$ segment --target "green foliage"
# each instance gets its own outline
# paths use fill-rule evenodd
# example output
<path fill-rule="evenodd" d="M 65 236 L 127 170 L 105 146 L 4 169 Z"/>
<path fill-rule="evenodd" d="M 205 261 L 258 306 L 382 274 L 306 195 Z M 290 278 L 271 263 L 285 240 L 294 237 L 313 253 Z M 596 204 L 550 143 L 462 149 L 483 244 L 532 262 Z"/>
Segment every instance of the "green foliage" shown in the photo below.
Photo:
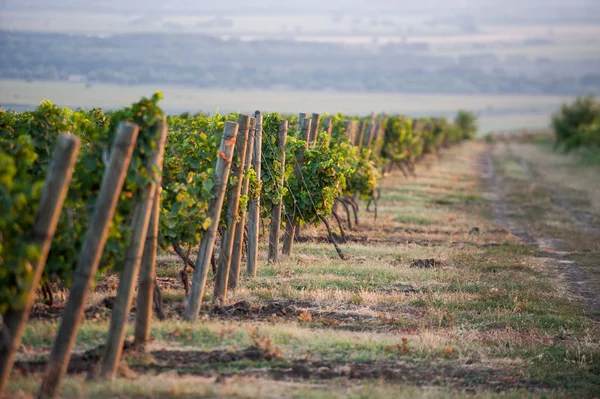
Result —
<path fill-rule="evenodd" d="M 11 295 L 22 295 L 23 284 L 31 278 L 30 269 L 26 267 L 33 253 L 28 244 L 37 208 L 38 190 L 43 184 L 59 133 L 68 132 L 79 136 L 82 142 L 81 149 L 42 278 L 46 281 L 60 280 L 69 285 L 77 262 L 78 256 L 99 191 L 110 150 L 119 122 L 126 120 L 136 123 L 141 127 L 137 142 L 114 219 L 111 224 L 99 272 L 116 267 L 122 263 L 130 237 L 129 224 L 137 196 L 148 181 L 149 176 L 144 166 L 156 147 L 156 123 L 163 119 L 162 112 L 156 104 L 162 96 L 158 93 L 149 99 L 144 98 L 139 102 L 121 110 L 104 114 L 99 109 L 73 111 L 61 108 L 45 100 L 35 111 L 20 113 L 0 111 L 0 138 L 3 162 L 2 180 L 9 183 L 3 187 L 2 213 L 4 217 L 1 231 L 4 265 L 2 275 L 2 286 L 10 295 L 0 297 L 0 308 L 23 306 L 23 300 L 9 300 Z M 12 172 L 12 168 L 17 168 L 17 175 Z"/>
<path fill-rule="evenodd" d="M 386 158 L 392 161 L 406 163 L 411 163 L 423 154 L 423 143 L 422 138 L 417 134 L 413 128 L 413 123 L 411 119 L 401 116 L 394 116 L 389 118 L 386 126 L 382 154 Z"/>
<path fill-rule="evenodd" d="M 327 137 L 323 134 L 318 137 L 317 144 L 312 147 L 305 149 L 307 143 L 298 139 L 294 140 L 292 145 L 288 147 L 289 158 L 294 160 L 289 164 L 295 164 L 295 154 L 302 150 L 304 154 L 304 162 L 301 166 L 299 177 L 292 172 L 287 179 L 287 185 L 289 189 L 284 197 L 285 210 L 288 215 L 304 223 L 320 223 L 320 217 L 327 217 L 331 214 L 335 198 L 340 197 L 346 188 L 346 177 L 350 172 L 345 153 L 330 147 L 327 143 Z"/>
<path fill-rule="evenodd" d="M 462 139 L 470 139 L 474 138 L 476 134 L 478 129 L 477 124 L 477 117 L 472 113 L 464 110 L 460 110 L 456 115 L 454 123 L 462 133 Z"/>
<path fill-rule="evenodd" d="M 31 282 L 32 274 L 31 266 L 37 259 L 39 255 L 39 249 L 29 243 L 31 233 L 43 184 L 43 180 L 30 175 L 29 171 L 38 158 L 31 137 L 26 135 L 19 135 L 10 140 L 6 140 L 4 136 L 0 140 L 0 265 L 0 313 L 4 313 L 9 307 L 20 308 L 26 303 L 27 297 L 24 290 Z"/>
<path fill-rule="evenodd" d="M 9 305 L 18 307 L 24 304 L 23 289 L 31 277 L 31 265 L 39 254 L 29 243 L 41 190 L 59 132 L 70 132 L 81 137 L 82 146 L 43 276 L 46 281 L 60 280 L 69 286 L 88 226 L 119 123 L 126 120 L 139 124 L 140 131 L 114 219 L 111 224 L 99 271 L 117 270 L 122 263 L 131 235 L 130 225 L 135 205 L 150 176 L 145 167 L 148 157 L 156 150 L 157 124 L 165 118 L 158 105 L 161 95 L 157 94 L 120 110 L 105 113 L 98 109 L 72 111 L 45 101 L 34 111 L 19 113 L 0 111 L 0 263 L 0 312 L 5 312 Z M 414 120 L 398 115 L 387 118 L 384 123 L 385 136 L 360 151 L 347 139 L 343 121 L 348 118 L 340 114 L 332 116 L 332 138 L 321 131 L 314 146 L 306 149 L 306 143 L 296 136 L 297 117 L 290 117 L 288 140 L 285 147 L 286 167 L 281 169 L 282 160 L 277 149 L 277 137 L 282 118 L 278 113 L 264 115 L 262 142 L 262 166 L 260 179 L 251 167 L 245 175 L 249 180 L 249 194 L 240 199 L 240 209 L 245 209 L 249 199 L 260 196 L 262 215 L 267 218 L 273 205 L 283 199 L 286 214 L 301 223 L 319 223 L 320 218 L 330 216 L 336 198 L 358 194 L 365 199 L 372 198 L 377 186 L 383 161 L 412 165 L 425 153 L 434 153 L 441 147 L 469 137 L 474 133 L 474 119 L 467 113 L 461 113 L 456 125 L 443 118 L 423 118 Z M 212 222 L 207 213 L 215 183 L 214 174 L 225 122 L 237 120 L 238 114 L 212 116 L 183 114 L 168 117 L 169 130 L 163 168 L 160 222 L 160 242 L 164 248 L 176 243 L 183 247 L 196 246 Z M 304 160 L 298 176 L 294 171 L 297 156 L 302 151 Z M 581 133 L 592 136 L 598 125 L 590 124 Z M 235 176 L 229 175 L 228 188 L 237 183 Z M 233 162 L 240 164 L 240 155 L 235 152 Z M 224 223 L 224 208 L 219 222 Z"/>
<path fill-rule="evenodd" d="M 347 179 L 348 193 L 357 193 L 364 199 L 372 198 L 377 188 L 378 182 L 381 177 L 381 173 L 379 172 L 378 163 L 374 157 L 370 149 L 362 149 L 360 156 L 357 158 L 351 158 L 357 161 L 356 162 L 351 171 Z"/>
<path fill-rule="evenodd" d="M 572 104 L 564 104 L 558 112 L 553 115 L 552 120 L 552 126 L 555 132 L 555 147 L 563 147 L 566 152 L 576 148 L 587 147 L 593 147 L 600 148 L 600 104 L 595 97 L 590 95 L 585 97 L 578 97 Z"/>
<path fill-rule="evenodd" d="M 287 186 L 281 184 L 282 174 L 282 160 L 277 149 L 277 140 L 279 128 L 282 118 L 278 113 L 272 113 L 264 116 L 263 121 L 262 144 L 262 152 L 261 181 L 262 183 L 260 196 L 261 206 L 261 212 L 264 217 L 268 217 L 273 206 L 279 203 L 281 197 L 287 193 Z M 288 161 L 288 166 L 292 163 Z"/>
<path fill-rule="evenodd" d="M 218 114 L 210 118 L 200 115 L 192 116 L 186 115 L 172 116 L 167 119 L 169 126 L 169 134 L 165 151 L 162 186 L 163 190 L 160 223 L 162 246 L 165 247 L 175 242 L 183 246 L 196 245 L 199 241 L 202 234 L 210 225 L 212 221 L 207 215 L 211 192 L 214 186 L 213 174 L 217 159 L 219 146 L 226 119 Z"/>

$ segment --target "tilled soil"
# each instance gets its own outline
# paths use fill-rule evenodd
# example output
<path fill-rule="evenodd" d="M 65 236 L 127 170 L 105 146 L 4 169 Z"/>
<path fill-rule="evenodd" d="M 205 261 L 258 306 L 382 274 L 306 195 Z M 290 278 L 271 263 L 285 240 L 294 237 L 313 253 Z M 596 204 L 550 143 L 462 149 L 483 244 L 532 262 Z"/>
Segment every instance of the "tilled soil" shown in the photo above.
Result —
<path fill-rule="evenodd" d="M 357 313 L 352 305 L 348 305 L 347 308 L 322 308 L 319 304 L 309 301 L 287 300 L 274 300 L 255 303 L 243 301 L 224 306 L 207 303 L 202 306 L 201 315 L 221 320 L 234 321 L 262 321 L 295 320 L 309 322 L 314 327 L 325 326 L 334 328 L 354 330 L 373 329 L 373 331 L 389 329 L 388 323 L 382 322 L 382 318 L 372 315 Z M 60 305 L 48 306 L 37 302 L 32 309 L 29 320 L 56 321 L 62 317 L 64 306 Z M 97 304 L 86 309 L 85 316 L 87 320 L 109 320 L 115 297 L 107 296 Z M 184 310 L 184 304 L 180 301 L 164 305 L 169 308 L 168 313 L 180 317 Z M 131 318 L 135 317 L 136 309 L 134 305 L 131 310 Z M 408 289 L 407 294 L 417 291 Z M 386 309 L 378 309 L 377 312 L 384 312 Z"/>
<path fill-rule="evenodd" d="M 451 386 L 474 392 L 482 388 L 497 391 L 524 388 L 530 390 L 551 388 L 548 384 L 530 380 L 520 376 L 516 370 L 508 369 L 502 370 L 452 362 L 430 363 L 412 360 L 392 359 L 372 361 L 350 361 L 346 360 L 332 361 L 305 359 L 284 359 L 256 346 L 251 346 L 237 351 L 225 351 L 221 350 L 207 351 L 156 350 L 150 353 L 152 360 L 129 367 L 136 373 L 160 373 L 174 370 L 180 375 L 196 375 L 208 377 L 216 377 L 219 381 L 232 376 L 253 376 L 292 381 L 305 380 L 332 380 L 336 379 L 355 380 L 383 380 L 394 383 L 410 383 L 419 386 L 430 386 L 434 385 Z M 86 353 L 73 355 L 68 370 L 69 374 L 90 374 L 100 360 L 102 346 Z M 41 360 L 15 362 L 15 370 L 25 376 L 45 370 L 46 362 Z M 245 367 L 234 368 L 240 362 L 260 362 L 260 368 Z M 132 350 L 129 345 L 124 353 L 132 355 Z"/>

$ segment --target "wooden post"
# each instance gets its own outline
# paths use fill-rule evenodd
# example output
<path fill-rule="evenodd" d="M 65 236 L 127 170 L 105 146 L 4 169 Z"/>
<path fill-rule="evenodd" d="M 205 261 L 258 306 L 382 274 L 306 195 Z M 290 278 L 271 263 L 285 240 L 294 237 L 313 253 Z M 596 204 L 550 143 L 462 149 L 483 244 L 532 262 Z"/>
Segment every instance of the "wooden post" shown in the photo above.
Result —
<path fill-rule="evenodd" d="M 228 284 L 229 289 L 234 290 L 237 288 L 241 268 L 243 239 L 246 226 L 246 218 L 247 210 L 242 210 L 239 220 L 236 226 L 230 269 Z M 256 124 L 256 120 L 253 116 L 250 121 L 250 125 L 246 149 L 246 155 L 244 165 L 244 174 L 246 174 L 251 166 L 253 155 Z M 249 191 L 249 178 L 244 178 L 241 195 L 243 196 L 247 196 Z"/>
<path fill-rule="evenodd" d="M 300 137 L 301 131 L 303 124 L 303 119 L 307 117 L 307 114 L 305 113 L 299 113 L 298 120 L 296 135 L 298 137 Z"/>
<path fill-rule="evenodd" d="M 380 121 L 375 144 L 375 149 L 374 149 L 376 156 L 380 156 L 383 148 L 383 144 L 385 136 L 386 127 L 387 125 L 388 119 L 387 115 L 384 115 L 383 120 Z"/>
<path fill-rule="evenodd" d="M 349 140 L 353 145 L 353 138 L 351 135 L 351 120 L 345 120 L 342 122 L 343 126 L 344 133 Z"/>
<path fill-rule="evenodd" d="M 303 120 L 307 117 L 307 113 L 299 113 L 296 135 L 297 138 L 301 138 L 304 137 L 303 140 L 308 142 L 308 136 L 303 136 L 302 132 Z M 300 232 L 300 225 L 296 225 L 295 230 L 295 236 L 299 238 Z"/>
<path fill-rule="evenodd" d="M 358 151 L 359 155 L 362 147 L 363 138 L 365 130 L 366 124 L 364 119 L 361 119 L 359 123 L 357 134 L 355 137 L 354 145 L 358 147 L 357 153 Z"/>
<path fill-rule="evenodd" d="M 374 126 L 373 133 L 371 141 L 370 139 L 369 147 L 373 147 L 373 151 L 375 148 L 374 148 L 377 144 L 378 138 L 379 136 L 381 120 L 376 120 Z"/>
<path fill-rule="evenodd" d="M 159 174 L 162 169 L 165 143 L 168 128 L 165 123 L 160 123 L 152 129 L 157 129 L 156 151 L 147 160 L 146 171 L 151 175 L 151 182 L 142 190 L 142 200 L 136 206 L 133 221 L 133 235 L 128 248 L 117 291 L 116 299 L 113 306 L 111 320 L 105 349 L 101 362 L 101 377 L 111 380 L 115 378 L 118 365 L 120 361 L 126 332 L 127 321 L 131 307 L 143 252 L 151 216 L 155 203 Z"/>
<path fill-rule="evenodd" d="M 161 202 L 161 196 L 162 188 L 158 185 L 154 201 L 154 205 L 151 216 L 142 257 L 137 300 L 134 339 L 134 346 L 139 350 L 144 351 L 150 336 L 150 330 L 154 297 L 154 283 L 156 275 L 156 267 L 157 243 Z"/>
<path fill-rule="evenodd" d="M 67 193 L 80 146 L 80 138 L 70 134 L 61 134 L 58 138 L 51 163 L 48 169 L 34 224 L 32 230 L 31 244 L 38 246 L 40 255 L 36 262 L 31 266 L 31 277 L 29 286 L 25 288 L 27 299 L 22 309 L 9 308 L 3 316 L 3 323 L 0 342 L 0 397 L 4 397 L 3 393 L 7 385 L 13 366 L 15 354 L 19 346 L 32 307 L 35 299 L 36 292 L 47 258 Z"/>
<path fill-rule="evenodd" d="M 361 148 L 368 148 L 367 144 L 371 139 L 371 127 L 368 123 L 367 125 L 364 133 L 363 139 L 361 144 Z"/>
<path fill-rule="evenodd" d="M 227 122 L 225 126 L 224 132 L 220 147 L 220 156 L 218 157 L 215 169 L 215 175 L 214 186 L 211 193 L 213 198 L 209 203 L 208 210 L 208 216 L 212 221 L 208 230 L 203 233 L 199 248 L 197 262 L 192 279 L 192 285 L 183 317 L 188 321 L 193 322 L 197 320 L 198 315 L 205 290 L 205 287 L 216 238 L 217 229 L 219 222 L 229 174 L 234 147 L 234 143 L 238 130 L 238 124 L 234 122 Z"/>
<path fill-rule="evenodd" d="M 292 250 L 296 228 L 298 227 L 297 220 L 298 215 L 295 215 L 295 209 L 290 211 L 286 218 L 286 228 L 284 236 L 282 252 L 283 255 L 290 255 Z M 306 143 L 305 147 L 300 150 L 296 154 L 296 162 L 294 166 L 294 173 L 298 182 L 302 177 L 302 167 L 304 163 L 304 152 L 308 147 L 308 143 Z M 305 142 L 310 135 L 312 121 L 309 119 L 304 119 L 302 128 L 301 130 L 302 138 Z"/>
<path fill-rule="evenodd" d="M 327 145 L 329 145 L 331 141 L 332 130 L 333 126 L 332 119 L 331 117 L 326 117 L 328 118 L 325 118 L 323 123 L 324 125 L 324 129 L 327 135 Z"/>
<path fill-rule="evenodd" d="M 90 286 L 96 273 L 106 241 L 109 226 L 115 212 L 116 207 L 133 151 L 134 146 L 139 130 L 137 125 L 127 122 L 121 122 L 115 140 L 112 146 L 109 163 L 104 173 L 99 195 L 97 199 L 80 254 L 78 263 L 60 325 L 50 356 L 38 397 L 43 398 L 54 398 L 65 374 L 83 315 Z"/>
<path fill-rule="evenodd" d="M 245 161 L 247 148 L 248 134 L 250 123 L 250 116 L 244 115 L 238 115 L 238 122 L 239 127 L 236 139 L 235 146 L 238 162 L 233 164 L 231 168 L 231 174 L 237 178 L 235 185 L 231 187 L 227 193 L 227 209 L 226 213 L 227 227 L 223 234 L 217 268 L 216 278 L 214 286 L 214 299 L 216 303 L 223 304 L 226 302 L 229 274 L 230 270 L 236 225 L 238 224 L 239 203 L 242 187 Z"/>
<path fill-rule="evenodd" d="M 364 143 L 363 143 L 365 147 L 370 149 L 376 133 L 376 116 L 374 112 L 372 112 L 370 121 L 368 125 L 367 131 L 365 136 Z"/>
<path fill-rule="evenodd" d="M 316 144 L 321 115 L 317 113 L 313 113 L 312 115 L 312 119 L 309 140 L 309 146 L 313 146 Z"/>
<path fill-rule="evenodd" d="M 282 203 L 282 197 L 280 196 L 278 203 L 272 207 L 271 214 L 272 215 L 271 220 L 269 238 L 269 254 L 268 259 L 270 263 L 278 263 L 278 257 L 279 237 L 281 221 Z M 281 178 L 277 185 L 282 188 L 284 182 L 285 160 L 285 149 L 288 127 L 288 122 L 284 119 L 280 124 L 278 132 L 277 143 L 277 148 L 278 154 L 281 160 Z"/>
<path fill-rule="evenodd" d="M 351 144 L 355 144 L 355 139 L 357 128 L 357 122 L 353 120 L 344 120 L 343 123 L 344 128 L 346 136 L 347 136 Z"/>
<path fill-rule="evenodd" d="M 252 277 L 256 277 L 256 268 L 258 261 L 258 242 L 259 232 L 260 210 L 260 193 L 258 193 L 256 198 L 250 199 L 248 206 L 248 239 L 247 262 L 247 274 Z M 256 126 L 255 131 L 253 155 L 252 162 L 252 166 L 256 173 L 257 178 L 260 184 L 261 178 L 262 122 L 262 116 L 260 111 L 256 111 L 255 116 Z"/>

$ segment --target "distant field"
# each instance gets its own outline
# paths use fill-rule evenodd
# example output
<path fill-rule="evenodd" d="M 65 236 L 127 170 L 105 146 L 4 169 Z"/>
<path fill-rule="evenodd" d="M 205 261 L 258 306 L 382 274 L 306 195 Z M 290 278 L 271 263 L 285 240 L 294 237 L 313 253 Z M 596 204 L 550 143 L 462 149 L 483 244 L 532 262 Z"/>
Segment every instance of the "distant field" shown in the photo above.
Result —
<path fill-rule="evenodd" d="M 122 86 L 106 84 L 98 84 L 87 87 L 81 83 L 49 82 L 0 81 L 0 104 L 6 107 L 25 108 L 37 106 L 42 99 L 48 99 L 60 105 L 74 107 L 93 107 L 114 108 L 130 103 L 143 96 L 148 96 L 159 89 L 164 95 L 163 108 L 170 112 L 196 111 L 251 112 L 257 109 L 282 112 L 316 112 L 366 114 L 372 111 L 413 115 L 453 115 L 459 108 L 474 111 L 480 115 L 480 132 L 485 133 L 492 130 L 511 130 L 521 128 L 547 127 L 550 113 L 562 103 L 572 98 L 567 96 L 452 95 L 430 95 L 387 93 L 348 93 L 280 90 L 254 90 L 232 91 L 216 89 L 205 89 L 158 85 L 134 86 Z"/>

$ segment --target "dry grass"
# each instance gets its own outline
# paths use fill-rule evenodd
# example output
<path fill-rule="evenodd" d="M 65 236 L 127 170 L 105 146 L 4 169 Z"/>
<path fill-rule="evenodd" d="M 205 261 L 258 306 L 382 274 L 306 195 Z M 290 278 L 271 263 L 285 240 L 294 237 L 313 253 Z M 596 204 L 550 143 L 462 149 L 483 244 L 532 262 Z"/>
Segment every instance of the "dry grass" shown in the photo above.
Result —
<path fill-rule="evenodd" d="M 577 203 L 588 202 L 588 208 L 600 216 L 600 184 L 598 184 L 598 179 L 599 169 L 598 165 L 593 165 L 583 166 L 578 156 L 574 154 L 567 155 L 551 151 L 549 147 L 544 147 L 532 144 L 511 144 L 511 151 L 517 156 L 526 160 L 535 170 L 535 171 L 541 178 L 573 199 L 577 198 Z"/>

